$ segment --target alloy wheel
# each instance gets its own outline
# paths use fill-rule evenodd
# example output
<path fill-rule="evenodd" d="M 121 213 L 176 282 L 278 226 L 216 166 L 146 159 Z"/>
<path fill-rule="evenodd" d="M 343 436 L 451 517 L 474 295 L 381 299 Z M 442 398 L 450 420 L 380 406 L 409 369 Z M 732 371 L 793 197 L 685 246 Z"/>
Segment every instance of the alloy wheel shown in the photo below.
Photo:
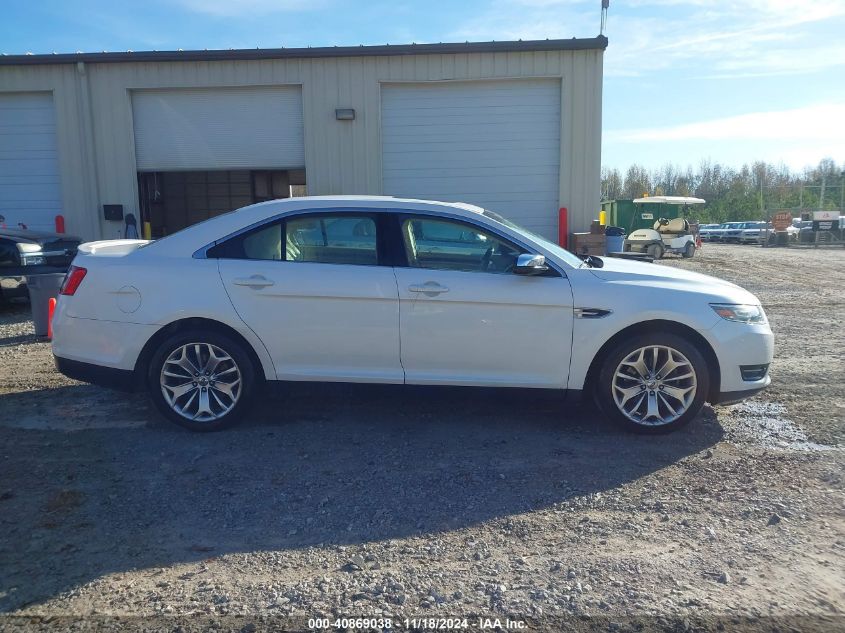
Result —
<path fill-rule="evenodd" d="M 199 422 L 209 422 L 220 419 L 231 411 L 237 403 L 242 390 L 241 372 L 233 358 L 221 348 L 211 344 L 198 342 L 183 345 L 175 349 L 164 362 L 160 374 L 160 387 L 165 400 L 173 411 L 188 420 Z"/>
<path fill-rule="evenodd" d="M 612 387 L 614 401 L 620 412 L 633 422 L 647 426 L 659 426 L 671 423 L 681 417 L 691 406 L 695 398 L 697 387 L 696 374 L 692 364 L 682 353 L 671 347 L 658 345 L 650 345 L 633 350 L 619 364 L 614 373 Z"/>

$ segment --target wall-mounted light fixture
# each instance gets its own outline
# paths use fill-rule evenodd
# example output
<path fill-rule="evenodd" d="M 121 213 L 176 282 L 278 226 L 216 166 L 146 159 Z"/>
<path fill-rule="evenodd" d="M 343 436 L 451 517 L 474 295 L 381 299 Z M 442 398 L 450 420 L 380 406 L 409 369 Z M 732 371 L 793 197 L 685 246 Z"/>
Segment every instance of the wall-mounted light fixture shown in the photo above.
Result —
<path fill-rule="evenodd" d="M 355 120 L 355 110 L 351 108 L 339 108 L 335 110 L 336 120 Z"/>

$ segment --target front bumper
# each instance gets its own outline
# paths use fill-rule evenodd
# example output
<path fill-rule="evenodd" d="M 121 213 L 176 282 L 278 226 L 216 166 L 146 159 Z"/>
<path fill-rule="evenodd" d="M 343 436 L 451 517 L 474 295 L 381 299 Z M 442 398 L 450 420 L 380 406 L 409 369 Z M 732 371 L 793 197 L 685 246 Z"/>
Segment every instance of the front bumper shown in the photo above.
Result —
<path fill-rule="evenodd" d="M 715 402 L 711 402 L 711 404 L 717 404 L 724 405 L 737 403 L 754 396 L 763 391 L 770 384 L 771 380 L 769 376 L 766 376 L 763 385 L 748 389 L 736 391 L 720 392 L 716 398 Z"/>
<path fill-rule="evenodd" d="M 630 240 L 626 239 L 623 243 L 623 247 L 626 252 L 643 253 L 647 252 L 649 246 L 657 244 L 663 246 L 663 242 L 652 240 Z"/>
<path fill-rule="evenodd" d="M 0 276 L 0 296 L 7 298 L 20 297 L 24 297 L 28 296 L 28 289 L 26 283 L 26 277 L 10 275 L 8 276 Z"/>
<path fill-rule="evenodd" d="M 713 389 L 713 404 L 722 404 L 739 401 L 758 393 L 770 385 L 772 379 L 767 371 L 763 377 L 756 380 L 744 380 L 749 374 L 743 375 L 743 367 L 767 365 L 771 366 L 774 350 L 774 337 L 768 324 L 746 324 L 720 320 L 712 329 L 700 332 L 706 337 L 717 357 L 720 371 L 720 383 L 717 390 Z"/>

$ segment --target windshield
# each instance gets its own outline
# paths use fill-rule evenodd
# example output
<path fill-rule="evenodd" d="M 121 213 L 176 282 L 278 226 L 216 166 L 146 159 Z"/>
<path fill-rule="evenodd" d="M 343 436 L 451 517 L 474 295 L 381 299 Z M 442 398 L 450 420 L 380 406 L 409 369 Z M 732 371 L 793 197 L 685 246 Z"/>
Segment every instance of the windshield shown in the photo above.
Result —
<path fill-rule="evenodd" d="M 518 225 L 495 212 L 488 210 L 484 210 L 482 215 L 501 224 L 539 244 L 546 249 L 570 265 L 577 268 L 584 265 L 584 261 L 569 251 L 549 240 L 527 229 Z"/>

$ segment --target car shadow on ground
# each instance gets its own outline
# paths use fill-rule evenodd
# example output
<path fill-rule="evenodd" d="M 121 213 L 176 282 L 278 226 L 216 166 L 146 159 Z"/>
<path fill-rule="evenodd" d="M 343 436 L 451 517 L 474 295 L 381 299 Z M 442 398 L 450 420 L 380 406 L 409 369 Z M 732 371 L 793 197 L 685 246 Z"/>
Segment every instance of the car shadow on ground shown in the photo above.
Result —
<path fill-rule="evenodd" d="M 45 396 L 57 405 L 71 400 L 99 402 L 98 427 L 70 432 L 4 424 L 0 429 L 4 455 L 0 476 L 0 612 L 36 604 L 73 587 L 110 573 L 195 562 L 230 553 L 293 549 L 335 544 L 352 545 L 456 530 L 482 522 L 517 521 L 519 515 L 618 488 L 712 446 L 722 438 L 722 428 L 709 408 L 686 428 L 667 436 L 647 437 L 623 433 L 599 418 L 591 409 L 565 402 L 559 394 L 533 390 L 498 390 L 349 385 L 289 385 L 264 399 L 240 427 L 214 434 L 189 433 L 159 419 L 141 396 L 127 396 L 86 386 L 59 389 L 0 396 L 0 410 L 17 413 L 42 406 Z M 121 409 L 141 423 L 121 427 Z"/>

